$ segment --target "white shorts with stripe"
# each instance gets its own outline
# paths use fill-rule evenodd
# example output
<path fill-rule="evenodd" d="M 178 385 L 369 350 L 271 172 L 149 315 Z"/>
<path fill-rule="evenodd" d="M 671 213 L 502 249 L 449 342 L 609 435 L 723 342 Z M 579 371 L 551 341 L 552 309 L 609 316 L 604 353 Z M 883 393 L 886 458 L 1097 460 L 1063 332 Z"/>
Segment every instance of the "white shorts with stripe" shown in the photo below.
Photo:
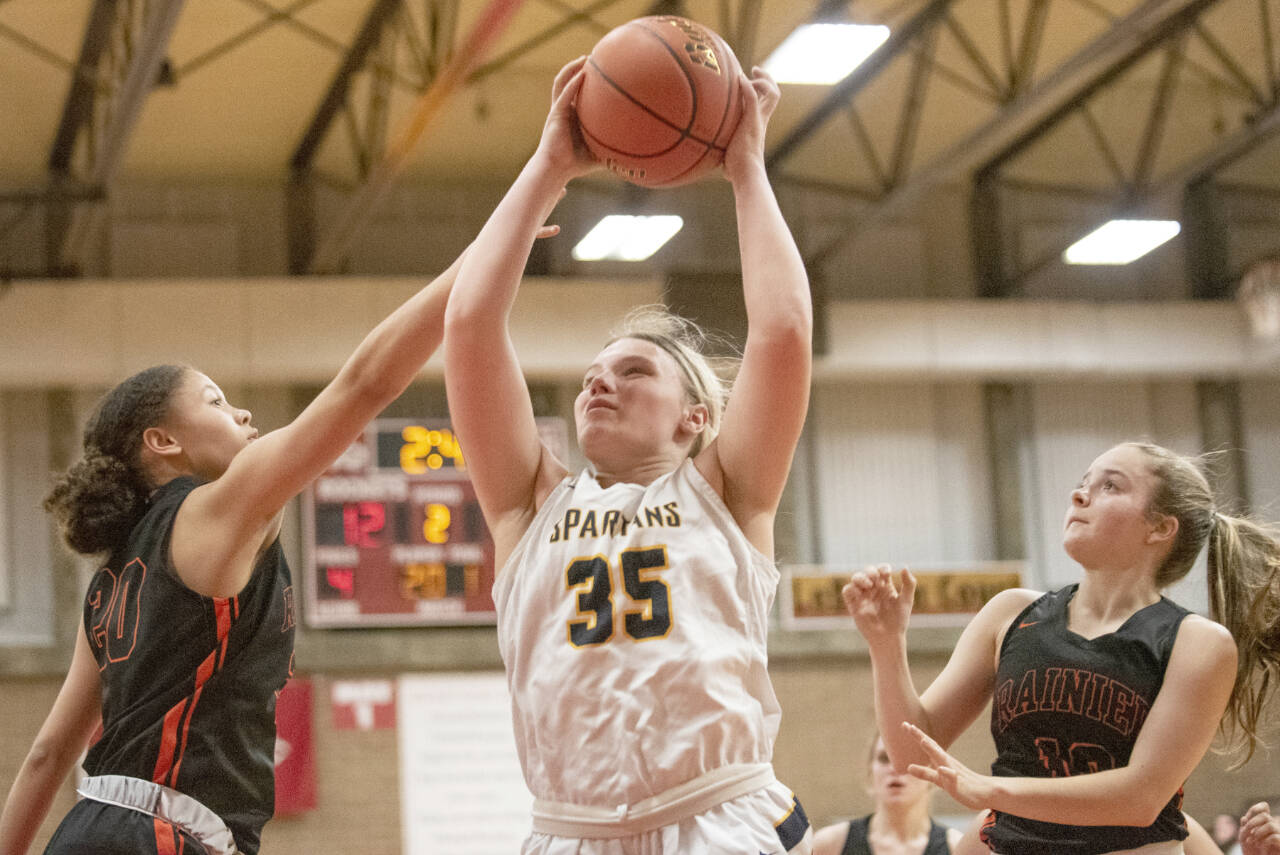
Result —
<path fill-rule="evenodd" d="M 665 826 L 629 836 L 604 838 L 569 837 L 535 832 L 525 841 L 521 855 L 783 855 L 810 855 L 813 835 L 807 818 L 791 790 L 781 783 L 775 783 L 722 803 L 715 807 Z"/>

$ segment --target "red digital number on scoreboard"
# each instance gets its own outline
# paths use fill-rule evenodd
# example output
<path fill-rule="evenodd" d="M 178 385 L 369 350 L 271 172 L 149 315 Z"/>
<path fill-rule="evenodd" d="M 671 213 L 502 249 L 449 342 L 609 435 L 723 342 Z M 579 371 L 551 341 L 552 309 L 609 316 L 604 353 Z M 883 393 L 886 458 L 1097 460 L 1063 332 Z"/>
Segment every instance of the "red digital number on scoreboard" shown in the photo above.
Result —
<path fill-rule="evenodd" d="M 378 420 L 304 495 L 308 624 L 321 627 L 442 625 L 493 622 L 493 547 L 466 471 L 458 442 L 447 424 Z"/>

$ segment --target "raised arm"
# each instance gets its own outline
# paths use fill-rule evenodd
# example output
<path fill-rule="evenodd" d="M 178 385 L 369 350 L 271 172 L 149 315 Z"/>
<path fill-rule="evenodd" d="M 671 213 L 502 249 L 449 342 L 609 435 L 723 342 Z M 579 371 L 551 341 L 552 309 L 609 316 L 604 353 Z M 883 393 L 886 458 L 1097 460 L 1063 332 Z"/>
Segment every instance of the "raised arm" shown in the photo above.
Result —
<path fill-rule="evenodd" d="M 74 767 L 100 720 L 100 686 L 98 669 L 81 625 L 68 674 L 50 711 L 14 780 L 0 816 L 0 855 L 24 855 L 47 814 L 60 786 Z"/>
<path fill-rule="evenodd" d="M 480 232 L 460 270 L 458 283 L 447 310 L 445 339 L 446 381 L 451 419 L 466 456 L 469 472 L 484 514 L 495 539 L 498 567 L 527 525 L 540 495 L 544 497 L 565 470 L 545 451 L 538 435 L 528 391 L 509 335 L 508 321 L 536 228 L 549 215 L 568 181 L 595 166 L 576 141 L 572 102 L 581 84 L 582 57 L 563 67 L 554 81 L 552 105 L 538 148 Z"/>
<path fill-rule="evenodd" d="M 175 522 L 172 548 L 175 568 L 189 586 L 208 596 L 232 596 L 248 582 L 256 555 L 273 532 L 276 516 L 288 501 L 328 467 L 357 438 L 367 423 L 405 390 L 443 338 L 444 309 L 462 258 L 391 314 L 367 335 L 338 373 L 293 422 L 256 440 L 236 455 L 224 475 L 194 490 L 182 507 Z"/>
<path fill-rule="evenodd" d="M 977 774 L 958 762 L 920 731 L 913 734 L 929 759 L 910 768 L 911 773 L 942 787 L 961 803 L 974 809 L 991 808 L 1022 817 L 1061 824 L 1146 826 L 1151 824 L 1198 764 L 1210 744 L 1227 703 L 1235 677 L 1237 655 L 1234 641 L 1223 627 L 1192 614 L 1181 625 L 1160 691 L 1138 735 L 1127 766 L 1089 774 L 1055 778 L 999 777 Z"/>
<path fill-rule="evenodd" d="M 765 130 L 779 98 L 778 85 L 763 71 L 755 68 L 751 79 L 742 76 L 743 115 L 726 153 L 724 169 L 734 193 L 748 329 L 742 362 L 717 438 L 699 458 L 698 465 L 712 483 L 718 485 L 728 507 L 750 540 L 771 555 L 773 521 L 807 412 L 812 367 L 812 309 L 809 283 L 800 254 L 781 212 L 764 167 Z M 762 454 L 761 437 L 767 437 L 767 452 Z"/>
<path fill-rule="evenodd" d="M 895 587 L 889 567 L 883 566 L 855 574 L 843 590 L 846 606 L 868 644 L 874 683 L 877 724 L 895 769 L 904 774 L 911 763 L 923 763 L 927 757 L 916 738 L 902 729 L 903 722 L 913 725 L 947 747 L 973 722 L 991 700 L 994 686 L 999 639 L 1017 613 L 1039 595 L 1023 588 L 1004 591 L 993 597 L 967 625 L 945 667 L 923 694 L 917 692 L 909 668 L 906 631 L 916 584 L 914 577 L 904 568 Z"/>

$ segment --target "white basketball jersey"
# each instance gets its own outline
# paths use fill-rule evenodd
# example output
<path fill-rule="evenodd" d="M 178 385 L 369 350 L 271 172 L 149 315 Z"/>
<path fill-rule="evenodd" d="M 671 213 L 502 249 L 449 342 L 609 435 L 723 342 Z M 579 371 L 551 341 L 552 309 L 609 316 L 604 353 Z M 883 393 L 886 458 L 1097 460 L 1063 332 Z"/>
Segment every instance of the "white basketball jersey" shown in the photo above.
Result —
<path fill-rule="evenodd" d="M 553 490 L 497 578 L 493 591 L 498 617 L 498 638 L 512 697 L 515 737 L 527 784 L 538 798 L 576 804 L 608 806 L 636 803 L 726 764 L 770 762 L 781 714 L 766 669 L 767 622 L 779 575 L 774 563 L 748 542 L 717 493 L 688 459 L 678 469 L 647 485 L 620 483 L 603 489 L 589 471 L 566 479 Z"/>

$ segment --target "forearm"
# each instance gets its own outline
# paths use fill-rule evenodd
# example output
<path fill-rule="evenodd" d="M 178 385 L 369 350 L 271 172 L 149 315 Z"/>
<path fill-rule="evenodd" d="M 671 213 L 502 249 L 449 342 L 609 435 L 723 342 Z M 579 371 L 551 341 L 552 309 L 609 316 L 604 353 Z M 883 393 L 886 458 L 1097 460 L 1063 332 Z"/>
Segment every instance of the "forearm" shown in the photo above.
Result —
<path fill-rule="evenodd" d="M 902 723 L 909 722 L 927 733 L 931 732 L 927 714 L 910 674 L 905 635 L 880 640 L 870 645 L 877 726 L 895 768 L 902 772 L 912 763 L 922 762 L 926 757 L 917 741 L 903 730 Z"/>
<path fill-rule="evenodd" d="M 477 236 L 460 269 L 459 277 L 463 284 L 450 302 L 446 321 L 454 330 L 464 333 L 475 329 L 475 325 L 504 326 L 514 302 L 536 232 L 558 200 L 567 179 L 550 168 L 544 159 L 535 155 L 525 166 Z"/>
<path fill-rule="evenodd" d="M 745 303 L 751 330 L 756 333 L 775 327 L 781 332 L 796 330 L 808 335 L 812 327 L 812 307 L 808 277 L 798 248 L 782 214 L 762 161 L 734 183 L 734 189 Z"/>
<path fill-rule="evenodd" d="M 29 847 L 47 814 L 61 784 L 74 766 L 79 753 L 61 752 L 45 753 L 34 747 L 25 760 L 16 777 L 6 800 L 0 820 L 0 855 L 23 855 Z"/>
<path fill-rule="evenodd" d="M 992 777 L 991 808 L 1024 818 L 1069 825 L 1087 825 L 1146 826 L 1151 824 L 1177 790 L 1158 787 L 1137 769 L 1131 766 L 1096 773 L 1057 778 Z"/>
<path fill-rule="evenodd" d="M 369 333 L 349 358 L 335 379 L 335 385 L 365 390 L 374 401 L 370 405 L 378 409 L 402 393 L 439 346 L 443 338 L 446 305 L 463 261 L 471 253 L 469 248 L 428 285 L 390 314 Z"/>

